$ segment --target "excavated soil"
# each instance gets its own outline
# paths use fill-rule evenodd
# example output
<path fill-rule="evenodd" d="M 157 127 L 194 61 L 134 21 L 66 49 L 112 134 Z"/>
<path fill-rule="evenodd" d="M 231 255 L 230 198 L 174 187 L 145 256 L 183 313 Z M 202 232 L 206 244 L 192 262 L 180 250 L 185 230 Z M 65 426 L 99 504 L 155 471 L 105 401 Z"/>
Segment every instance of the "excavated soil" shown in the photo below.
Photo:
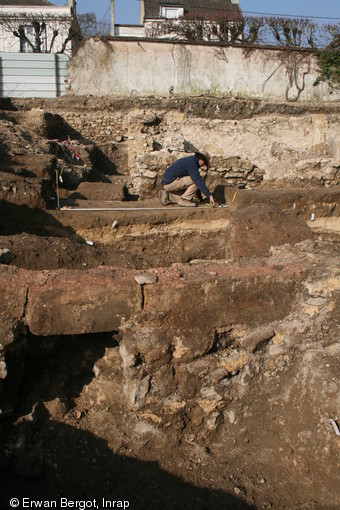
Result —
<path fill-rule="evenodd" d="M 0 317 L 2 331 L 0 341 L 1 474 L 0 501 L 3 508 L 24 507 L 51 507 L 159 509 L 209 509 L 338 510 L 340 503 L 338 472 L 340 464 L 339 421 L 339 323 L 340 291 L 339 258 L 339 173 L 327 188 L 315 179 L 294 188 L 283 181 L 227 187 L 223 183 L 216 185 L 217 208 L 201 203 L 195 210 L 159 205 L 158 184 L 135 195 L 134 174 L 127 175 L 125 148 L 102 152 L 102 143 L 75 132 L 79 162 L 67 165 L 69 147 L 60 138 L 65 126 L 64 111 L 88 112 L 109 109 L 115 122 L 133 108 L 142 111 L 171 108 L 194 117 L 215 120 L 217 99 L 202 98 L 167 100 L 147 99 L 113 100 L 90 98 L 62 98 L 54 104 L 47 100 L 0 101 L 0 172 Z M 339 114 L 339 105 L 270 104 L 259 101 L 219 100 L 219 119 L 238 120 L 274 115 Z"/>

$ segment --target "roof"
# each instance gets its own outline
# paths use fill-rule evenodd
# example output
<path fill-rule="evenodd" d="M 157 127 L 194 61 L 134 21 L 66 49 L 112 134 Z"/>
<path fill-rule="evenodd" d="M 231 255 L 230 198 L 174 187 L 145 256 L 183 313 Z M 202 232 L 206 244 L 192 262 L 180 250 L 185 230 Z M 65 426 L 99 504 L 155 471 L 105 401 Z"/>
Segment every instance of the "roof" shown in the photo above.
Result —
<path fill-rule="evenodd" d="M 241 15 L 240 5 L 234 3 L 230 0 L 144 0 L 145 12 L 145 18 L 160 18 L 160 7 L 165 6 L 184 7 L 184 16 L 197 17 L 207 19 L 214 19 L 218 17 L 229 17 L 232 19 L 239 18 Z"/>
<path fill-rule="evenodd" d="M 45 0 L 0 0 L 0 7 L 6 6 L 7 7 L 30 6 L 34 7 L 39 6 L 39 7 L 44 6 L 51 6 L 55 7 L 55 5 Z"/>

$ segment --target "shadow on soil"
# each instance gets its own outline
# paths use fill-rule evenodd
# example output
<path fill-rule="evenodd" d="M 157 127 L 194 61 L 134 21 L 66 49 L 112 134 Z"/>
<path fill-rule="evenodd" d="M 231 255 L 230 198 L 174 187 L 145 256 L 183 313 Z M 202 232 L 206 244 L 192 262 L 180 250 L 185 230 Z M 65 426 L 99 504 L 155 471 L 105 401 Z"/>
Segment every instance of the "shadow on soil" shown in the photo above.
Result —
<path fill-rule="evenodd" d="M 4 200 L 0 200 L 0 235 L 12 235 L 19 234 L 23 232 L 40 236 L 53 236 L 68 237 L 81 242 L 83 240 L 76 234 L 72 228 L 66 227 L 59 222 L 51 215 L 42 209 L 35 208 L 35 209 L 29 207 L 25 205 L 19 205 L 8 202 Z"/>
<path fill-rule="evenodd" d="M 8 363 L 8 376 L 17 374 L 17 368 L 21 366 L 21 376 L 17 386 L 16 400 L 12 402 L 13 413 L 5 422 L 2 431 L 5 449 L 0 456 L 0 508 L 9 508 L 11 498 L 28 498 L 32 501 L 46 501 L 45 507 L 61 507 L 60 497 L 73 501 L 88 501 L 86 508 L 104 508 L 101 500 L 129 502 L 129 508 L 136 510 L 172 510 L 176 509 L 201 510 L 207 509 L 226 510 L 251 510 L 250 506 L 233 496 L 222 491 L 196 487 L 160 469 L 157 462 L 147 462 L 115 454 L 108 446 L 106 441 L 81 428 L 81 423 L 71 426 L 51 417 L 42 403 L 58 397 L 61 401 L 70 403 L 93 378 L 93 364 L 103 356 L 106 348 L 116 348 L 117 344 L 115 332 L 110 334 L 42 338 L 31 336 L 22 340 L 20 352 L 14 349 L 6 359 Z M 22 422 L 13 425 L 13 421 L 33 407 L 33 402 L 39 402 L 41 409 L 37 420 Z M 111 423 L 106 420 L 103 436 L 108 437 L 116 431 L 107 430 Z M 113 503 L 106 508 L 118 508 Z M 92 504 L 95 498 L 97 505 Z"/>
<path fill-rule="evenodd" d="M 114 455 L 105 442 L 89 433 L 51 420 L 45 430 L 47 447 L 44 452 L 44 457 L 38 456 L 36 449 L 31 455 L 30 460 L 36 466 L 44 462 L 41 476 L 33 478 L 25 475 L 25 466 L 20 466 L 20 459 L 12 459 L 13 465 L 1 474 L 2 484 L 0 501 L 2 508 L 7 508 L 11 498 L 29 498 L 33 500 L 58 501 L 62 498 L 73 500 L 97 501 L 98 508 L 103 508 L 102 499 L 113 501 L 128 501 L 130 509 L 139 510 L 172 510 L 176 509 L 201 510 L 209 509 L 224 510 L 248 510 L 252 508 L 233 496 L 223 492 L 196 487 L 161 470 L 155 462 L 144 462 L 125 457 Z"/>

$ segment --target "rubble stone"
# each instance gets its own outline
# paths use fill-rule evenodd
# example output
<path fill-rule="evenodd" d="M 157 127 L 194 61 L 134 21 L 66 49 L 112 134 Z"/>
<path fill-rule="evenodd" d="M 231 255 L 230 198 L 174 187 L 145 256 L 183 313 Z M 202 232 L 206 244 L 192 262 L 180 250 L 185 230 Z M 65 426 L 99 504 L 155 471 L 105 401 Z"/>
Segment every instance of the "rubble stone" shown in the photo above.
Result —
<path fill-rule="evenodd" d="M 0 264 L 10 264 L 14 257 L 13 253 L 8 249 L 0 249 Z"/>

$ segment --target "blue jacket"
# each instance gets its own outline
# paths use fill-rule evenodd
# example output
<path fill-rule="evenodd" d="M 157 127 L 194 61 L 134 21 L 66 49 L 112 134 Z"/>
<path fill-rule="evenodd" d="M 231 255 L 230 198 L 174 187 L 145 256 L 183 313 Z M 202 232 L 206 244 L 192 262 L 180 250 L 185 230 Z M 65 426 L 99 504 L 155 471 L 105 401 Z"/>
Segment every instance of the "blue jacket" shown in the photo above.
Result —
<path fill-rule="evenodd" d="M 200 175 L 199 170 L 199 164 L 197 158 L 194 156 L 188 156 L 190 157 L 181 158 L 176 161 L 170 166 L 166 169 L 161 182 L 162 185 L 170 184 L 178 178 L 190 176 L 193 182 L 197 187 L 206 197 L 210 197 L 211 193 L 205 184 Z"/>

